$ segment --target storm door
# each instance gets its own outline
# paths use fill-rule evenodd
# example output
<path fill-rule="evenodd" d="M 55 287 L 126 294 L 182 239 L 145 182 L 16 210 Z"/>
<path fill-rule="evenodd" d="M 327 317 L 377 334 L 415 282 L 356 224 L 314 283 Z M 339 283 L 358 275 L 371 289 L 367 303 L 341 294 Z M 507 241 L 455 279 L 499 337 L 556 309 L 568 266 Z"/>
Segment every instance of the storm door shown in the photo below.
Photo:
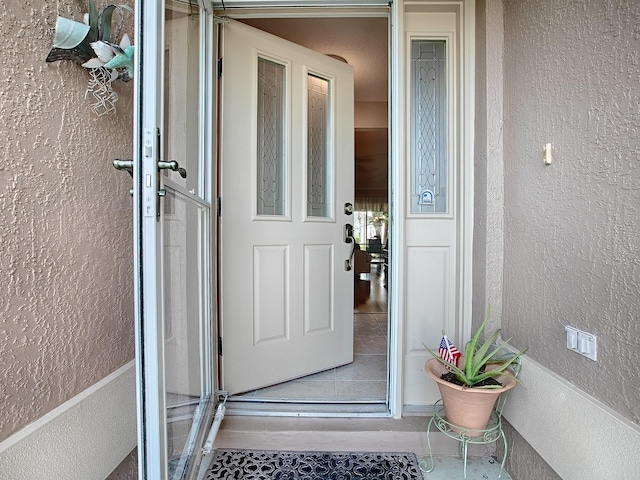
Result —
<path fill-rule="evenodd" d="M 209 426 L 215 401 L 213 380 L 211 280 L 212 269 L 211 175 L 205 160 L 211 158 L 209 77 L 212 44 L 208 36 L 211 20 L 204 6 L 194 1 L 140 2 L 137 11 L 137 50 L 134 177 L 136 312 L 139 478 L 150 480 L 196 478 L 203 442 Z"/>

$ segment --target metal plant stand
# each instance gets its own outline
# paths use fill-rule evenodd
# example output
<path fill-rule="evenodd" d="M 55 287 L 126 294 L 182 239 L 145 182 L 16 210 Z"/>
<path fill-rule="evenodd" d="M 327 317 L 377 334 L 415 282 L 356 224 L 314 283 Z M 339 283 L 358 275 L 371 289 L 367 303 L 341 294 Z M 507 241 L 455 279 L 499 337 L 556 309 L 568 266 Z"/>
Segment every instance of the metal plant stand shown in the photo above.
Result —
<path fill-rule="evenodd" d="M 504 452 L 498 479 L 501 479 L 508 452 L 508 444 L 502 426 L 502 413 L 508 399 L 510 390 L 500 395 L 492 412 L 486 428 L 481 430 L 466 429 L 447 421 L 441 399 L 434 404 L 433 415 L 428 424 L 426 434 L 429 453 L 430 465 L 427 465 L 427 461 L 422 461 L 420 465 L 421 470 L 425 473 L 431 472 L 434 467 L 434 463 L 430 440 L 430 431 L 433 424 L 442 433 L 460 443 L 464 472 L 464 479 L 467 479 L 467 456 L 469 444 L 490 444 L 502 439 L 504 447 Z M 520 358 L 508 368 L 514 377 L 518 378 L 522 365 Z M 497 357 L 498 363 L 501 358 Z"/>
<path fill-rule="evenodd" d="M 495 410 L 492 413 L 488 424 L 486 428 L 481 430 L 463 429 L 447 421 L 444 413 L 444 409 L 440 399 L 435 403 L 433 415 L 430 420 L 426 432 L 429 454 L 430 464 L 426 466 L 426 462 L 421 462 L 420 468 L 424 473 L 428 473 L 432 471 L 434 467 L 434 463 L 430 440 L 430 435 L 432 424 L 434 424 L 438 430 L 447 436 L 461 443 L 461 453 L 463 460 L 464 478 L 467 479 L 467 456 L 469 444 L 486 444 L 493 443 L 502 438 L 504 446 L 504 453 L 498 478 L 501 478 L 507 456 L 508 448 L 507 441 L 502 428 L 501 417 Z"/>

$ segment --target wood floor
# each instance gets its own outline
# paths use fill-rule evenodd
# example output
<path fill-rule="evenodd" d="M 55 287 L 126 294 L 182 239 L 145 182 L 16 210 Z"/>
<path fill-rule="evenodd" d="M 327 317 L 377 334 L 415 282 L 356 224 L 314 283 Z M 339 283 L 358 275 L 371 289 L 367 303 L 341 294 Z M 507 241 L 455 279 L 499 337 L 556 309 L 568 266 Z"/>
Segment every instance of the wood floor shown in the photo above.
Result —
<path fill-rule="evenodd" d="M 243 394 L 239 396 L 246 399 L 265 400 L 345 402 L 385 403 L 387 398 L 387 362 L 388 340 L 387 290 L 384 286 L 384 275 L 374 264 L 370 274 L 362 274 L 355 280 L 354 335 L 354 359 L 353 363 L 305 377 Z"/>

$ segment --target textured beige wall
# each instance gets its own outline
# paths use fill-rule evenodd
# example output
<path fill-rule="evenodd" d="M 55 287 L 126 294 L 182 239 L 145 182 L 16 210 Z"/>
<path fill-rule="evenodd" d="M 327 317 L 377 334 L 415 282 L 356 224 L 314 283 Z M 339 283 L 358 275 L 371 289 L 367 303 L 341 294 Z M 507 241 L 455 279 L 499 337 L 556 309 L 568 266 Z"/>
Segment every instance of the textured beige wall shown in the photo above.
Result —
<path fill-rule="evenodd" d="M 476 97 L 474 171 L 474 220 L 473 283 L 473 326 L 475 330 L 483 321 L 487 307 L 491 305 L 491 317 L 487 328 L 489 332 L 500 328 L 502 315 L 503 273 L 504 197 L 503 187 L 504 183 L 503 172 L 504 168 L 503 153 L 503 65 L 503 9 L 501 0 L 477 0 L 476 5 Z"/>
<path fill-rule="evenodd" d="M 561 478 L 527 443 L 509 423 L 504 422 L 505 433 L 509 442 L 507 460 L 505 468 L 513 480 L 561 480 Z M 502 458 L 503 452 L 503 448 L 501 442 L 495 442 L 500 450 L 499 458 Z"/>
<path fill-rule="evenodd" d="M 640 423 L 640 372 L 634 368 L 640 354 L 637 321 L 640 311 L 639 287 L 640 181 L 638 166 L 640 147 L 640 56 L 640 12 L 637 2 L 590 2 L 477 0 L 477 67 L 474 261 L 474 323 L 481 319 L 486 303 L 493 303 L 492 293 L 504 278 L 502 321 L 505 336 L 514 336 L 515 345 L 529 345 L 531 357 L 636 423 Z M 506 429 L 511 446 L 507 468 L 514 479 L 559 477 L 513 428 Z M 565 349 L 564 324 L 570 324 L 597 334 L 600 350 L 597 364 Z M 547 168 L 542 163 L 542 144 L 554 142 L 555 163 Z M 494 233 L 504 232 L 504 244 Z M 504 247 L 504 264 L 497 253 Z M 496 175 L 495 166 L 504 169 Z M 504 205 L 504 224 L 500 208 Z"/>
<path fill-rule="evenodd" d="M 132 249 L 130 178 L 126 173 L 114 171 L 111 159 L 131 157 L 132 147 L 132 84 L 116 86 L 119 97 L 117 114 L 99 118 L 92 114 L 88 102 L 83 99 L 88 76 L 82 67 L 66 62 L 47 65 L 44 61 L 51 46 L 57 14 L 81 20 L 85 1 L 61 0 L 54 2 L 0 0 L 0 36 L 2 43 L 0 86 L 0 321 L 0 441 L 90 386 L 133 358 Z"/>
<path fill-rule="evenodd" d="M 529 345 L 529 356 L 635 423 L 640 423 L 640 299 L 640 6 L 637 1 L 588 1 L 538 0 L 532 1 L 506 0 L 504 4 L 504 99 L 505 218 L 503 331 L 518 345 Z M 598 359 L 596 363 L 566 349 L 564 326 L 569 324 L 598 336 Z M 547 141 L 554 143 L 554 164 L 544 167 L 541 150 Z"/>

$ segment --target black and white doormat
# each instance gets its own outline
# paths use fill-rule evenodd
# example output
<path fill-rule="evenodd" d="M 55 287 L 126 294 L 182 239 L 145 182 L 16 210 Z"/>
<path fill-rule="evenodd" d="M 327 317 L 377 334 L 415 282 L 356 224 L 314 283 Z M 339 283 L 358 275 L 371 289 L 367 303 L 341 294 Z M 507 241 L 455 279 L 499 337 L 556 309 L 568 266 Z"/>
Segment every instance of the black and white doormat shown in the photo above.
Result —
<path fill-rule="evenodd" d="M 220 449 L 216 451 L 214 459 L 203 480 L 241 479 L 246 480 L 353 480 L 357 479 L 378 480 L 422 480 L 417 458 L 414 453 L 344 452 L 298 452 L 230 449 Z"/>

